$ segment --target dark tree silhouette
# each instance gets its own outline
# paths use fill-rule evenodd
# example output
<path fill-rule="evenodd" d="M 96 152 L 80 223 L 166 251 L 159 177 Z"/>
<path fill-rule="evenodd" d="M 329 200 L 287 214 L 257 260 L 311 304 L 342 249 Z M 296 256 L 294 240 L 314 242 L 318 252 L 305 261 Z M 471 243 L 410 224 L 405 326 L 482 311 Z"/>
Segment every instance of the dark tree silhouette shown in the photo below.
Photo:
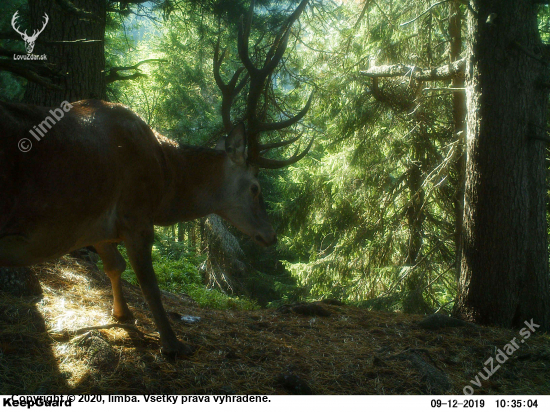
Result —
<path fill-rule="evenodd" d="M 454 315 L 484 324 L 494 324 L 509 327 L 518 327 L 531 318 L 546 329 L 550 328 L 550 305 L 546 213 L 547 192 L 544 142 L 549 91 L 542 81 L 548 76 L 547 56 L 537 29 L 537 6 L 534 1 L 492 0 L 476 0 L 470 2 L 472 9 L 468 14 L 468 56 L 466 70 L 467 104 L 467 150 L 465 200 L 459 292 Z"/>

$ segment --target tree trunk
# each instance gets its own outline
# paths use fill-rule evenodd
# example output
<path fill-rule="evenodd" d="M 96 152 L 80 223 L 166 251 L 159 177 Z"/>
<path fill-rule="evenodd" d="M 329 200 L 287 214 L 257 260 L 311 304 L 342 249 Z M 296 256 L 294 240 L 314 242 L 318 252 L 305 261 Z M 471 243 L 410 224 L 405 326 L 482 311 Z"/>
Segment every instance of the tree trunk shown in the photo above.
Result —
<path fill-rule="evenodd" d="M 462 235 L 464 204 L 465 153 L 464 155 L 465 145 L 466 112 L 466 97 L 464 91 L 455 91 L 453 94 L 453 108 L 454 138 L 459 139 L 459 145 L 458 150 L 460 154 L 454 165 L 457 178 L 457 187 L 454 199 L 455 219 L 455 247 L 456 263 L 455 270 L 456 278 L 459 279 L 460 273 L 461 240 Z M 450 63 L 460 60 L 462 49 L 462 21 L 463 19 L 459 3 L 453 1 L 449 3 L 450 11 L 449 25 L 450 47 Z M 452 78 L 451 88 L 464 88 L 465 83 L 463 76 L 456 76 Z"/>
<path fill-rule="evenodd" d="M 53 70 L 63 74 L 60 78 L 54 79 L 54 83 L 61 85 L 63 90 L 51 90 L 37 84 L 29 82 L 25 91 L 24 102 L 46 106 L 59 106 L 65 100 L 70 102 L 90 98 L 106 99 L 104 44 L 106 9 L 106 2 L 93 0 L 72 0 L 75 7 L 94 14 L 96 20 L 84 21 L 69 11 L 61 8 L 58 2 L 49 0 L 29 0 L 29 6 L 31 18 L 30 26 L 27 30 L 28 34 L 43 25 L 44 12 L 48 15 L 49 21 L 43 31 L 39 36 L 33 52 L 38 55 L 46 54 L 48 64 L 52 65 Z M 39 284 L 33 272 L 27 269 L 20 269 L 0 268 L 0 289 L 18 294 L 33 294 L 36 289 L 33 285 Z M 62 41 L 72 41 L 81 39 L 100 40 L 99 42 L 85 43 L 58 43 Z M 8 287 L 14 283 L 9 280 L 16 277 L 20 278 L 20 285 L 15 289 Z M 22 291 L 27 288 L 27 292 Z"/>
<path fill-rule="evenodd" d="M 464 215 L 459 290 L 454 312 L 456 316 L 481 323 L 518 328 L 526 321 L 532 320 L 548 331 L 550 324 L 550 304 L 546 218 L 545 214 L 546 194 L 545 144 L 536 138 L 545 134 L 548 93 L 539 83 L 547 76 L 547 66 L 542 63 L 542 45 L 537 29 L 537 7 L 533 1 L 501 0 L 474 0 L 469 2 L 476 13 L 468 12 L 468 60 L 466 70 L 466 79 L 468 114 L 467 119 L 467 153 Z"/>
<path fill-rule="evenodd" d="M 179 222 L 178 224 L 177 222 L 177 241 L 180 242 L 184 242 L 184 224 L 183 222 Z"/>
<path fill-rule="evenodd" d="M 247 292 L 242 281 L 242 277 L 246 274 L 247 265 L 244 262 L 244 253 L 241 248 L 237 239 L 230 232 L 227 228 L 222 218 L 213 214 L 207 217 L 203 224 L 204 228 L 204 238 L 207 245 L 207 258 L 203 267 L 205 274 L 205 279 L 208 287 L 217 287 L 221 290 L 226 292 L 238 294 Z"/>
<path fill-rule="evenodd" d="M 190 251 L 194 253 L 195 251 L 196 253 L 196 243 L 197 245 L 196 238 L 196 222 L 194 221 L 190 222 L 188 232 L 188 246 Z"/>
<path fill-rule="evenodd" d="M 424 189 L 422 185 L 423 181 L 422 171 L 425 170 L 426 157 L 424 141 L 428 136 L 425 126 L 420 119 L 417 124 L 421 130 L 413 135 L 411 162 L 407 175 L 407 185 L 409 192 L 409 204 L 407 208 L 408 241 L 406 266 L 413 267 L 417 264 L 422 247 L 423 241 L 423 226 L 425 218 L 423 207 L 425 196 Z M 407 294 L 403 301 L 403 309 L 405 313 L 425 314 L 431 312 L 431 307 L 424 301 L 423 294 L 426 277 L 418 270 L 413 270 L 407 279 L 405 283 Z"/>
<path fill-rule="evenodd" d="M 48 14 L 49 22 L 39 37 L 35 47 L 34 54 L 46 54 L 48 63 L 52 65 L 54 70 L 62 74 L 58 79 L 54 79 L 55 83 L 63 87 L 63 90 L 49 90 L 38 84 L 29 82 L 25 91 L 24 102 L 47 106 L 58 106 L 65 100 L 71 102 L 89 98 L 106 99 L 104 44 L 106 11 L 106 1 L 88 0 L 71 0 L 75 7 L 95 15 L 95 20 L 84 20 L 68 10 L 62 8 L 57 1 L 45 0 L 29 0 L 32 27 L 37 28 L 42 26 L 44 13 Z M 100 40 L 95 42 L 73 42 L 81 39 L 92 40 Z M 68 41 L 73 43 L 59 43 Z"/>

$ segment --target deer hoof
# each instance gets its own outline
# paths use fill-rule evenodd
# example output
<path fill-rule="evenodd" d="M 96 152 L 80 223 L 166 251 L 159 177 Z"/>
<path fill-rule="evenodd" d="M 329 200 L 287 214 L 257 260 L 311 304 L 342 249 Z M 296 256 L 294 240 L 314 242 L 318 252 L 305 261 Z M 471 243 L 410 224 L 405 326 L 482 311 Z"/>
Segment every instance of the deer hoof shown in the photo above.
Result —
<path fill-rule="evenodd" d="M 161 353 L 165 356 L 169 358 L 188 357 L 194 354 L 196 350 L 196 348 L 190 345 L 185 344 L 177 340 L 174 344 L 167 345 L 163 345 L 161 349 Z"/>
<path fill-rule="evenodd" d="M 113 310 L 112 315 L 118 322 L 122 322 L 122 323 L 126 322 L 131 321 L 135 318 L 134 317 L 131 311 L 127 308 L 125 308 L 127 309 L 118 313 Z"/>

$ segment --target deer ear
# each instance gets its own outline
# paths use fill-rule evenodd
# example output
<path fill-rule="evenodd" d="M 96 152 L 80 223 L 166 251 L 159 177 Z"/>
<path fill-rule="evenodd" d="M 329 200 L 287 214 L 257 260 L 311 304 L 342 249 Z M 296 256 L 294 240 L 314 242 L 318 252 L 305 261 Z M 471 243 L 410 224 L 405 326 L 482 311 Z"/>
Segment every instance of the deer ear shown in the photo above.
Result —
<path fill-rule="evenodd" d="M 225 150 L 228 155 L 234 163 L 240 164 L 244 164 L 246 160 L 246 132 L 245 128 L 244 123 L 241 122 L 233 128 L 233 129 L 225 139 L 225 147 L 221 150 Z"/>

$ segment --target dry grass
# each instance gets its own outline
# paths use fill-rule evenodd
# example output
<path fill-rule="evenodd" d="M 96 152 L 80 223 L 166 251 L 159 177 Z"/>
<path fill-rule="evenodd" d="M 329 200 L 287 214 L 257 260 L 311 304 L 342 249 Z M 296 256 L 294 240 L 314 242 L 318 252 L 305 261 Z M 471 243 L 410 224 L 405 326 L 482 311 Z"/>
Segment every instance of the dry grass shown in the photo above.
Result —
<path fill-rule="evenodd" d="M 377 312 L 346 306 L 319 304 L 310 311 L 307 306 L 253 311 L 220 311 L 201 308 L 185 299 L 171 294 L 164 296 L 165 307 L 171 314 L 176 332 L 183 340 L 197 347 L 196 353 L 189 359 L 167 360 L 160 355 L 157 332 L 138 288 L 127 285 L 125 291 L 139 331 L 115 327 L 84 331 L 78 329 L 114 323 L 110 316 L 111 293 L 108 281 L 90 266 L 67 257 L 55 263 L 37 266 L 43 290 L 41 297 L 19 298 L 0 292 L 0 393 L 105 393 L 132 394 L 151 393 L 212 394 L 277 394 L 300 393 L 333 394 L 416 394 L 437 393 L 462 394 L 462 390 L 483 368 L 486 360 L 517 335 L 517 331 L 492 328 L 447 328 L 436 331 L 424 330 L 418 326 L 421 316 Z M 489 379 L 475 392 L 481 394 L 550 394 L 550 341 L 548 335 L 536 333 Z M 181 322 L 181 315 L 199 316 L 201 320 L 193 325 Z"/>

